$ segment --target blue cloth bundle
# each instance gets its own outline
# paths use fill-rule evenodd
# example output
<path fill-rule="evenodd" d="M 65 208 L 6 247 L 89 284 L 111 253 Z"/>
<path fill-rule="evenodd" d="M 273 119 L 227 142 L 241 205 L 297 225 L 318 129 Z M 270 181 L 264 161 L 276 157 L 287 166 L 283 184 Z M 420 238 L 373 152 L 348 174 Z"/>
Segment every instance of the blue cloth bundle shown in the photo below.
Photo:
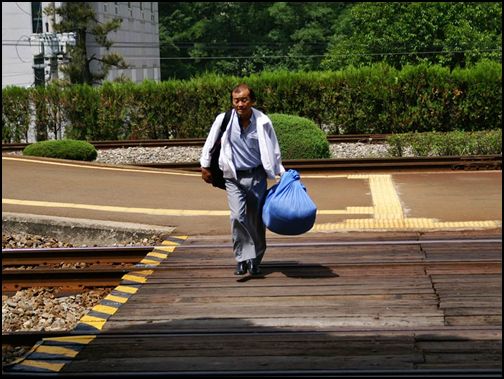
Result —
<path fill-rule="evenodd" d="M 282 175 L 280 182 L 271 187 L 268 191 L 263 208 L 262 217 L 264 223 L 269 230 L 275 233 L 283 235 L 298 235 L 306 232 L 312 228 L 315 222 L 317 207 L 307 193 L 305 186 L 301 183 L 299 173 L 295 170 L 290 169 Z"/>

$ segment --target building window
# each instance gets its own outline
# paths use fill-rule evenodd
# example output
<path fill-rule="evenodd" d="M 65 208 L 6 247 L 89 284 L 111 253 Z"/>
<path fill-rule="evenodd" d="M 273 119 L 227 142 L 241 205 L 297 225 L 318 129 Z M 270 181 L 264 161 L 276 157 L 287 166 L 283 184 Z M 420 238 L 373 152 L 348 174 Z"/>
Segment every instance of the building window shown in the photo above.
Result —
<path fill-rule="evenodd" d="M 108 12 L 108 9 L 107 4 L 104 4 L 103 7 L 104 12 Z"/>
<path fill-rule="evenodd" d="M 32 33 L 43 33 L 42 11 L 42 3 L 40 2 L 31 2 L 32 26 Z"/>

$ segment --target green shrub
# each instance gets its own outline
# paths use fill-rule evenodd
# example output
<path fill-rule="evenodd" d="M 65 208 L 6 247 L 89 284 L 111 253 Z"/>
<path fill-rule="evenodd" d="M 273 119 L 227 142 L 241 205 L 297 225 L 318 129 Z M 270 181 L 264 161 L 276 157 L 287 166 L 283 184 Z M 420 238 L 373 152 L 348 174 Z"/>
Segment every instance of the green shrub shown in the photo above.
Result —
<path fill-rule="evenodd" d="M 456 131 L 444 133 L 435 132 L 395 134 L 387 137 L 388 149 L 388 153 L 392 156 L 403 157 L 409 148 L 414 156 L 444 156 L 467 155 L 483 155 L 502 154 L 502 129 L 497 130 L 470 132 Z"/>
<path fill-rule="evenodd" d="M 297 115 L 312 120 L 328 134 L 369 134 L 465 131 L 476 131 L 500 128 L 502 124 L 502 63 L 482 61 L 474 66 L 451 70 L 435 65 L 422 64 L 403 67 L 400 71 L 385 64 L 377 64 L 367 67 L 351 67 L 338 71 L 310 72 L 266 71 L 243 78 L 208 74 L 189 80 L 171 80 L 162 82 L 124 83 L 106 83 L 97 87 L 82 85 L 63 87 L 59 84 L 30 89 L 6 88 L 2 89 L 2 142 L 18 142 L 26 138 L 31 119 L 37 127 L 37 141 L 54 134 L 59 139 L 65 126 L 65 136 L 72 139 L 91 140 L 162 138 L 189 138 L 206 137 L 216 115 L 230 108 L 229 94 L 232 88 L 242 81 L 254 88 L 258 106 L 269 114 L 275 113 Z"/>
<path fill-rule="evenodd" d="M 43 141 L 28 145 L 23 151 L 23 155 L 55 158 L 88 161 L 93 161 L 97 156 L 97 152 L 94 146 L 86 141 L 72 140 L 52 140 L 50 141 Z"/>
<path fill-rule="evenodd" d="M 312 121 L 306 118 L 291 115 L 279 114 L 268 114 L 272 121 L 279 143 L 282 155 L 282 159 L 321 159 L 330 157 L 329 146 L 325 133 Z"/>

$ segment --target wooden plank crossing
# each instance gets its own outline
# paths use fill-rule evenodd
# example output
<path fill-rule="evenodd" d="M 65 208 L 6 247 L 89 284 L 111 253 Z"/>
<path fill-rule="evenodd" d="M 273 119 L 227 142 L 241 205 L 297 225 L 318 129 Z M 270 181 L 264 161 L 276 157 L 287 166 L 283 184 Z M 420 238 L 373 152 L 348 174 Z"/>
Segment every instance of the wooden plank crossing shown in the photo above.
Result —
<path fill-rule="evenodd" d="M 502 313 L 501 308 L 501 243 L 431 243 L 351 245 L 324 245 L 319 243 L 334 241 L 334 236 L 313 236 L 300 239 L 274 239 L 262 264 L 263 275 L 238 277 L 233 274 L 235 265 L 228 239 L 188 240 L 159 265 L 136 293 L 109 318 L 100 334 L 63 369 L 62 373 L 97 372 L 193 373 L 198 372 L 241 373 L 302 372 L 336 373 L 346 370 L 501 370 Z"/>

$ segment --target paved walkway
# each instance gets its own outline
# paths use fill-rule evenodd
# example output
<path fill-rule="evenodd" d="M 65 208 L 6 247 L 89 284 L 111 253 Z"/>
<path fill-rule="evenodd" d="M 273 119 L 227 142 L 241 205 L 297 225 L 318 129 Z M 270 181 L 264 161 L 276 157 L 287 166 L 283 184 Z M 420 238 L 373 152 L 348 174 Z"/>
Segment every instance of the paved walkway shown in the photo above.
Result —
<path fill-rule="evenodd" d="M 175 233 L 189 235 L 229 235 L 228 207 L 225 192 L 211 187 L 202 181 L 198 173 L 111 166 L 80 162 L 45 159 L 21 158 L 3 155 L 2 160 L 2 211 L 16 213 L 155 225 L 175 228 Z M 486 229 L 500 228 L 502 219 L 502 194 L 501 171 L 467 172 L 404 172 L 343 174 L 327 173 L 301 173 L 301 179 L 318 207 L 317 221 L 311 232 L 364 231 L 400 231 Z"/>

